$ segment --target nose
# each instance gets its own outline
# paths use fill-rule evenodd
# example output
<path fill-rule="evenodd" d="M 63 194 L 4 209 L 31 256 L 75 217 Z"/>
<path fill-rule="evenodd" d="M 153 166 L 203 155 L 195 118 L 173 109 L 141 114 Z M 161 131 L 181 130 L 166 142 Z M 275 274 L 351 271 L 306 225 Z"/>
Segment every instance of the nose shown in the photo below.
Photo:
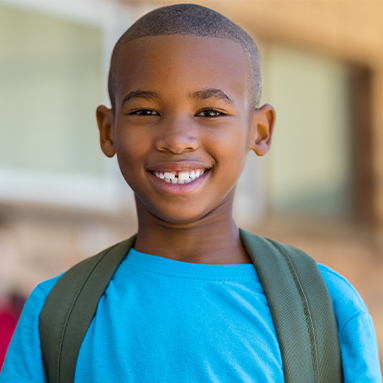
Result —
<path fill-rule="evenodd" d="M 197 129 L 194 125 L 193 122 L 186 118 L 166 118 L 163 122 L 161 127 L 157 126 L 158 130 L 158 134 L 155 140 L 155 146 L 158 151 L 167 152 L 178 154 L 185 152 L 194 151 L 199 147 L 199 140 L 197 136 Z"/>

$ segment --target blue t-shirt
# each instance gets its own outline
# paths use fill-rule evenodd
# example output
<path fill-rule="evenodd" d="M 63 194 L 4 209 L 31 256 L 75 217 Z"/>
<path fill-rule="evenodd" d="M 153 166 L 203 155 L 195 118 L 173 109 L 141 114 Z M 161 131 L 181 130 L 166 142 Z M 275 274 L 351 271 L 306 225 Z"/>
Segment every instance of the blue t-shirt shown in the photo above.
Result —
<path fill-rule="evenodd" d="M 255 269 L 252 264 L 228 265 L 213 265 L 186 263 L 141 253 L 132 249 L 115 274 L 99 304 L 97 314 L 88 331 L 79 354 L 75 379 L 76 383 L 138 382 L 142 383 L 225 382 L 284 382 L 281 354 L 266 297 Z M 353 287 L 341 276 L 327 267 L 320 265 L 320 269 L 332 297 L 339 331 L 345 382 L 382 382 L 378 357 L 377 342 L 372 320 L 362 299 Z M 46 382 L 42 359 L 38 326 L 39 316 L 47 296 L 59 278 L 57 277 L 37 285 L 26 304 L 23 313 L 9 349 L 0 379 L 1 383 Z"/>

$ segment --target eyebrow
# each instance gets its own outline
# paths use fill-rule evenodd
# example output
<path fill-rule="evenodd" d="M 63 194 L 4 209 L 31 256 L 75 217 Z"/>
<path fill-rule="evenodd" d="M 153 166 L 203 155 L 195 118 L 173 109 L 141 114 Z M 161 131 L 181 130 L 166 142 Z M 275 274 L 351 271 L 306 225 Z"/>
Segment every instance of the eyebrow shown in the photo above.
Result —
<path fill-rule="evenodd" d="M 155 92 L 151 91 L 147 91 L 137 90 L 136 91 L 132 91 L 126 95 L 122 102 L 122 104 L 123 104 L 128 101 L 133 99 L 140 98 L 150 100 L 157 99 L 159 98 L 159 94 Z"/>
<path fill-rule="evenodd" d="M 206 89 L 192 93 L 188 96 L 193 99 L 201 99 L 203 100 L 211 98 L 216 98 L 225 101 L 229 103 L 234 104 L 234 103 L 226 93 L 219 89 L 214 88 Z M 157 93 L 152 91 L 148 91 L 136 90 L 137 91 L 132 91 L 127 94 L 121 103 L 123 104 L 128 101 L 133 99 L 140 98 L 150 100 L 157 99 L 161 96 Z"/>
<path fill-rule="evenodd" d="M 229 103 L 234 104 L 233 100 L 225 93 L 222 90 L 214 88 L 209 88 L 211 89 L 206 89 L 199 91 L 190 94 L 190 97 L 196 99 L 202 99 L 204 100 L 210 98 L 216 98 L 222 100 L 223 100 Z"/>

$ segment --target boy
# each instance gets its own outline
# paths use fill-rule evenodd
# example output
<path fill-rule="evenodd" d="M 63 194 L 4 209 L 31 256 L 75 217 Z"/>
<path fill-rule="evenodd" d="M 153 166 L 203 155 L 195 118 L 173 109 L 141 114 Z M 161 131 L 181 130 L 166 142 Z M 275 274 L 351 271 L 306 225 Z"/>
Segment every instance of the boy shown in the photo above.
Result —
<path fill-rule="evenodd" d="M 138 219 L 138 233 L 133 247 L 119 266 L 98 305 L 97 312 L 85 336 L 77 361 L 75 382 L 283 382 L 285 378 L 281 352 L 266 295 L 231 214 L 235 186 L 250 150 L 261 156 L 269 151 L 276 113 L 270 105 L 257 107 L 261 90 L 258 50 L 249 36 L 237 26 L 212 10 L 195 5 L 183 4 L 158 9 L 142 17 L 121 37 L 113 52 L 109 77 L 109 91 L 112 108 L 98 107 L 97 116 L 102 151 L 109 157 L 116 155 L 123 176 L 135 193 Z M 335 272 L 320 265 L 320 270 L 332 299 L 337 323 L 345 382 L 381 382 L 377 345 L 372 320 L 361 298 L 351 285 Z M 60 277 L 38 285 L 27 303 L 7 356 L 0 382 L 46 382 L 40 343 L 39 318 L 47 296 Z"/>

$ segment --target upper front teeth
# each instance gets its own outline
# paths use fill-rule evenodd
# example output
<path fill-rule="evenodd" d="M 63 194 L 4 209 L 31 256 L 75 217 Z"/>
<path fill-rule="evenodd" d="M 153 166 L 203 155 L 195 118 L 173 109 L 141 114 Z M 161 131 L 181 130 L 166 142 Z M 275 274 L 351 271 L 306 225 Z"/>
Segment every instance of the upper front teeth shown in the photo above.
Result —
<path fill-rule="evenodd" d="M 190 182 L 195 179 L 204 174 L 204 170 L 200 171 L 201 170 L 193 170 L 189 172 L 174 172 L 176 173 L 168 172 L 154 172 L 155 176 L 162 179 L 166 182 L 171 183 L 176 183 L 181 184 Z"/>
<path fill-rule="evenodd" d="M 162 175 L 164 175 L 164 178 L 170 179 L 170 180 L 175 178 L 175 175 L 171 173 L 167 172 L 166 172 Z M 161 172 L 160 173 L 161 175 Z M 156 175 L 157 177 L 157 174 Z M 160 177 L 161 179 L 161 176 Z"/>

